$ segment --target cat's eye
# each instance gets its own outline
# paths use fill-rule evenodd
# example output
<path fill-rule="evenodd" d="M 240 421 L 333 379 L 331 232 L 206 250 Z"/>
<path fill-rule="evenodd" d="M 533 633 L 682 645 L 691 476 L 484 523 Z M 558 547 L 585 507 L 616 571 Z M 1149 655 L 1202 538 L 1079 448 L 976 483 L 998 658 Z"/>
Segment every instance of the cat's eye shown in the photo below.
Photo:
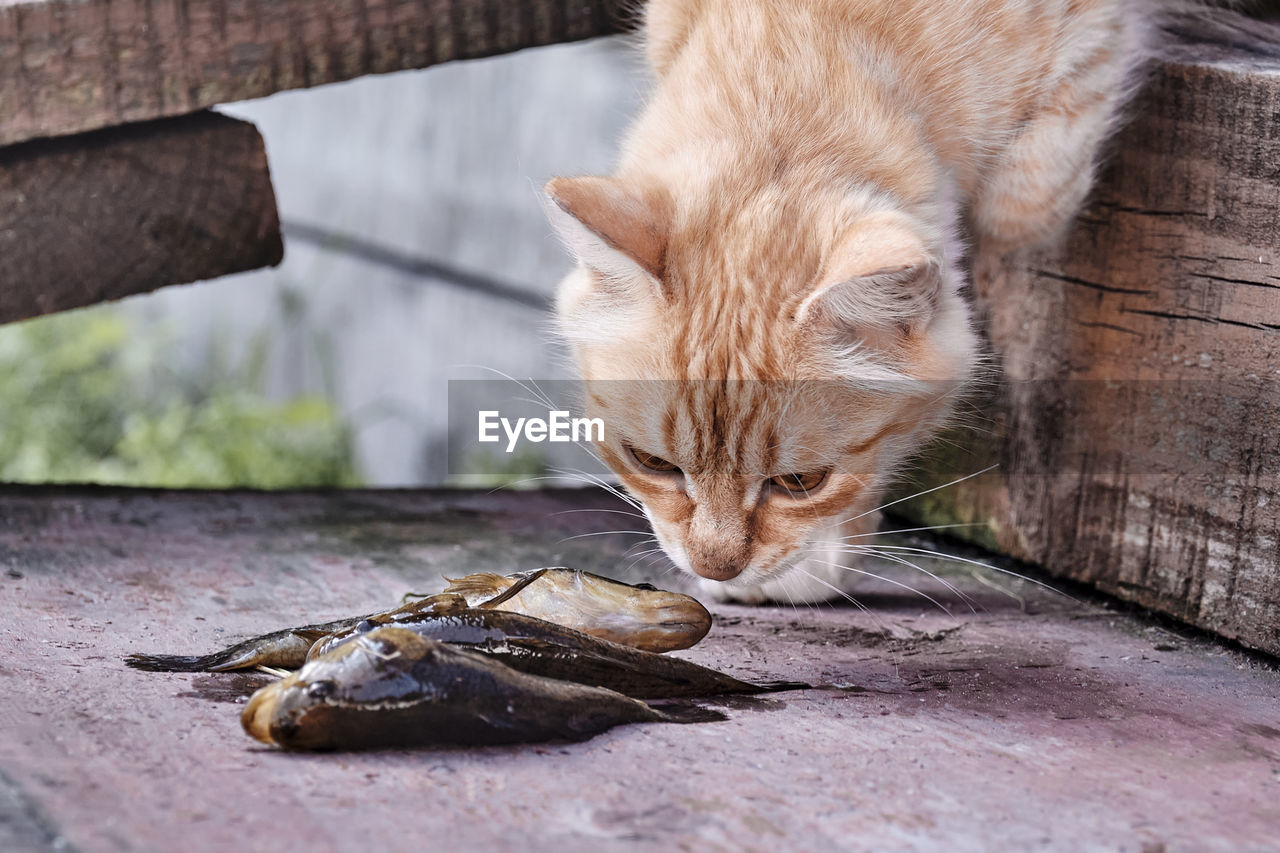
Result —
<path fill-rule="evenodd" d="M 814 491 L 824 482 L 828 474 L 827 469 L 813 472 L 788 474 L 776 476 L 770 479 L 769 483 L 789 493 L 800 495 Z"/>
<path fill-rule="evenodd" d="M 639 464 L 645 469 L 656 472 L 673 473 L 678 473 L 680 469 L 674 464 L 655 455 L 633 448 L 629 448 L 632 455 Z"/>

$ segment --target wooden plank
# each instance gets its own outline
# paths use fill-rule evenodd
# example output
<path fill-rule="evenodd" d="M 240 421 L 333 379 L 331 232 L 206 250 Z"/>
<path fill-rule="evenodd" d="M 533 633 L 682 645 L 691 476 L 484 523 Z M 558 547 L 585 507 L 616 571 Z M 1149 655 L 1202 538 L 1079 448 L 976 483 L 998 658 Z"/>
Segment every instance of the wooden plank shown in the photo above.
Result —
<path fill-rule="evenodd" d="M 275 200 L 262 139 L 253 124 L 207 112 L 0 149 L 0 323 L 153 290 L 165 285 L 189 282 L 279 263 L 283 253 Z"/>
<path fill-rule="evenodd" d="M 266 630 L 385 608 L 406 592 L 439 590 L 445 576 L 566 564 L 670 588 L 682 580 L 669 564 L 638 565 L 627 519 L 627 505 L 601 490 L 498 491 L 404 490 L 273 492 L 1 487 L 0 512 L 0 843 L 5 851 L 271 851 L 277 853 L 434 850 L 635 853 L 690 850 L 1187 851 L 1275 853 L 1278 670 L 1213 643 L 1165 631 L 1134 614 L 1074 604 L 1031 585 L 1002 580 L 1018 597 L 1002 594 L 961 569 L 923 561 L 975 601 L 971 612 L 953 591 L 903 566 L 889 576 L 954 605 L 949 614 L 888 583 L 869 582 L 857 597 L 872 609 L 712 606 L 716 623 L 702 644 L 673 654 L 750 679 L 805 681 L 817 689 L 759 697 L 712 698 L 725 722 L 622 727 L 585 743 L 298 755 L 258 746 L 241 731 L 239 701 L 270 678 L 262 673 L 150 673 L 125 668 L 120 659 L 133 652 L 207 652 Z"/>
<path fill-rule="evenodd" d="M 278 91 L 513 51 L 526 47 L 583 39 L 616 31 L 624 18 L 620 0 L 203 0 L 0 0 L 0 144 L 191 112 L 216 104 L 262 97 Z"/>
<path fill-rule="evenodd" d="M 1180 52 L 1182 58 L 1162 64 L 1121 136 L 1093 201 L 1069 235 L 1050 249 L 999 259 L 975 254 L 975 299 L 1008 382 L 987 402 L 977 430 L 958 429 L 926 459 L 924 483 L 933 486 L 999 461 L 1001 470 L 913 502 L 907 512 L 922 521 L 982 521 L 969 538 L 1259 649 L 1280 654 L 1280 48 L 1239 42 Z"/>

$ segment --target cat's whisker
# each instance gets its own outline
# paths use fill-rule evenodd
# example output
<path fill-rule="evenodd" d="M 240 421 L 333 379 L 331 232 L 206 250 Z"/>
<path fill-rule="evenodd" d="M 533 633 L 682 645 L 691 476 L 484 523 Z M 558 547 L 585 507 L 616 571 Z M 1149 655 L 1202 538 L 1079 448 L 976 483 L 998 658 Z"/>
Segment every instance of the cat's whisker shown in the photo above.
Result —
<path fill-rule="evenodd" d="M 560 407 L 544 394 L 536 398 L 526 397 L 515 398 L 517 402 L 527 403 L 536 406 L 541 406 L 545 407 L 550 411 L 555 410 Z M 571 439 L 572 443 L 589 455 L 603 466 L 606 465 L 598 454 L 585 442 L 577 439 Z M 531 379 L 529 381 L 536 386 L 536 382 Z"/>
<path fill-rule="evenodd" d="M 471 364 L 457 365 L 462 368 L 473 368 L 488 371 L 507 381 L 514 383 L 530 395 L 540 399 L 534 400 L 527 400 L 523 402 L 530 402 L 539 405 L 544 405 L 551 409 L 556 408 L 548 396 L 542 393 L 540 388 L 535 390 L 521 381 L 499 369 L 487 365 Z M 536 386 L 531 377 L 528 381 Z"/>
<path fill-rule="evenodd" d="M 552 514 L 555 516 L 578 513 L 607 513 L 620 514 L 640 519 L 645 521 L 649 520 L 643 514 L 614 509 L 594 508 L 576 509 L 561 511 Z"/>
<path fill-rule="evenodd" d="M 646 530 L 628 530 L 619 529 L 615 530 L 599 531 L 579 534 L 567 537 L 557 540 L 557 544 L 578 539 L 597 536 L 627 534 L 634 535 L 650 535 L 650 531 Z"/>
<path fill-rule="evenodd" d="M 603 488 L 630 505 L 636 509 L 643 509 L 640 504 L 600 479 L 589 479 L 586 472 L 579 472 L 575 469 L 557 469 L 551 469 L 552 474 L 548 476 L 529 477 L 494 487 L 486 494 L 491 494 L 521 485 L 544 481 L 579 483 L 590 486 Z M 603 512 L 611 510 L 601 509 L 577 510 Z M 648 521 L 647 517 L 640 515 L 636 516 Z"/>
<path fill-rule="evenodd" d="M 797 566 L 795 570 L 835 592 L 868 616 L 881 632 L 886 630 L 884 623 L 879 619 L 873 611 L 849 593 Z"/>
<path fill-rule="evenodd" d="M 633 551 L 645 545 L 657 545 L 660 550 L 660 546 L 655 538 L 651 537 L 634 544 L 625 551 L 622 555 L 624 557 L 634 556 Z"/>
<path fill-rule="evenodd" d="M 815 562 L 831 566 L 846 571 L 874 578 L 911 592 L 924 598 L 949 615 L 951 615 L 951 611 L 939 601 L 926 593 L 909 585 L 875 573 L 824 560 L 815 560 Z"/>
<path fill-rule="evenodd" d="M 1025 598 L 1008 589 L 1003 587 L 991 579 L 983 576 L 983 573 L 973 567 L 968 567 L 967 572 L 974 581 L 980 584 L 1012 598 L 1018 602 L 1021 611 L 1025 613 L 1027 609 L 1027 602 Z"/>
<path fill-rule="evenodd" d="M 954 523 L 899 529 L 876 531 L 839 537 L 839 541 L 884 535 L 901 534 L 916 532 L 926 532 L 963 527 L 986 526 L 980 522 Z"/>
<path fill-rule="evenodd" d="M 842 546 L 841 550 L 845 553 L 849 553 L 874 557 L 909 567 L 926 575 L 937 582 L 961 600 L 974 614 L 978 612 L 974 599 L 959 588 L 942 577 L 907 559 L 894 555 L 890 555 L 878 552 L 869 546 Z"/>
<path fill-rule="evenodd" d="M 486 494 L 493 494 L 497 492 L 513 488 L 517 486 L 538 482 L 549 481 L 582 483 L 588 485 L 594 485 L 594 484 L 579 477 L 574 477 L 562 474 L 548 475 L 528 477 L 502 484 L 489 490 Z"/>
<path fill-rule="evenodd" d="M 634 558 L 623 570 L 623 575 L 628 574 L 641 565 L 650 566 L 655 558 L 663 553 L 661 548 L 644 552 Z"/>
<path fill-rule="evenodd" d="M 548 478 L 540 477 L 529 477 L 513 481 L 503 483 L 490 489 L 485 495 L 491 495 L 499 491 L 509 490 L 524 485 L 536 482 Z"/>
<path fill-rule="evenodd" d="M 978 561 L 927 549 L 904 546 L 879 545 L 874 547 L 880 549 L 891 549 L 897 551 L 906 551 L 928 555 L 938 559 L 967 564 L 1010 576 L 1035 585 L 1064 597 L 1076 604 L 1081 604 L 1079 600 L 1067 593 L 1049 584 L 1026 575 Z"/>
<path fill-rule="evenodd" d="M 556 473 L 571 474 L 584 478 L 583 482 L 591 483 L 599 486 L 634 508 L 643 512 L 643 508 L 639 501 L 626 494 L 600 477 L 580 469 L 553 468 L 552 471 Z"/>
<path fill-rule="evenodd" d="M 839 546 L 836 550 L 842 553 L 878 558 L 919 571 L 937 582 L 964 603 L 974 613 L 978 612 L 975 601 L 971 596 L 942 577 L 911 561 L 897 555 L 891 555 L 877 552 L 863 546 Z M 819 550 L 813 553 L 823 553 Z"/>
<path fill-rule="evenodd" d="M 903 502 L 947 488 L 989 472 L 1000 466 L 996 464 L 983 469 L 958 478 L 944 484 L 920 491 L 915 493 L 880 505 L 855 516 L 845 519 L 838 523 L 843 524 L 858 520 L 866 516 Z"/>
<path fill-rule="evenodd" d="M 800 606 L 796 604 L 795 596 L 792 596 L 791 591 L 787 589 L 785 584 L 783 584 L 782 591 L 787 593 L 787 598 L 791 598 L 791 607 L 795 607 L 795 610 L 800 610 Z M 815 610 L 812 601 L 805 601 L 804 604 L 811 611 Z M 796 577 L 794 575 L 784 575 L 779 580 L 789 580 Z"/>
<path fill-rule="evenodd" d="M 916 568 L 934 577 L 941 583 L 957 592 L 973 610 L 972 598 L 951 585 L 940 576 L 934 575 L 913 562 L 905 560 L 898 555 L 876 550 L 884 546 L 873 546 L 845 546 L 852 549 L 861 547 L 867 550 L 851 550 L 847 553 L 857 553 L 888 560 Z M 1007 595 L 1021 601 L 1023 600 L 1009 591 L 996 586 L 995 588 Z M 946 559 L 941 555 L 936 553 L 930 556 L 934 559 Z"/>
<path fill-rule="evenodd" d="M 815 611 L 818 609 L 812 601 L 807 601 L 803 603 L 805 603 L 811 611 Z"/>
<path fill-rule="evenodd" d="M 779 586 L 787 596 L 790 604 L 795 611 L 799 609 L 794 596 L 789 588 L 787 583 L 789 576 L 785 574 L 777 578 L 778 584 Z"/>
<path fill-rule="evenodd" d="M 798 576 L 788 571 L 784 571 L 776 577 L 771 579 L 786 595 L 790 604 L 794 610 L 798 610 L 798 605 L 792 592 L 788 584 Z M 794 562 L 785 565 L 787 569 L 794 568 Z M 805 574 L 801 569 L 800 574 Z"/>
<path fill-rule="evenodd" d="M 639 511 L 644 509 L 637 501 L 602 479 L 582 472 L 578 476 L 576 481 L 603 489 Z M 558 471 L 562 469 L 554 469 Z"/>
<path fill-rule="evenodd" d="M 508 381 L 514 383 L 535 399 L 521 398 L 520 402 L 526 402 L 546 407 L 549 411 L 557 408 L 557 404 L 551 399 L 550 395 L 543 391 L 534 379 L 528 377 L 527 384 L 500 370 L 489 366 L 473 364 L 457 365 L 464 368 L 476 368 L 489 371 Z M 586 443 L 575 440 L 572 442 L 603 466 L 606 465 L 598 454 Z"/>
<path fill-rule="evenodd" d="M 550 409 L 556 408 L 556 406 L 551 399 L 550 395 L 543 391 L 536 381 L 532 377 L 527 380 L 534 389 L 536 394 L 545 405 Z"/>
<path fill-rule="evenodd" d="M 590 441 L 581 441 L 574 438 L 573 442 L 577 447 L 586 453 L 604 468 L 608 467 L 602 458 L 593 449 Z M 549 395 L 543 391 L 536 381 L 531 378 L 527 381 L 534 387 L 544 403 L 550 409 L 555 409 L 556 405 L 552 401 Z"/>
<path fill-rule="evenodd" d="M 531 405 L 540 407 L 545 406 L 550 410 L 555 408 L 554 405 L 542 400 L 529 397 L 520 397 L 515 398 L 515 402 L 526 403 Z"/>

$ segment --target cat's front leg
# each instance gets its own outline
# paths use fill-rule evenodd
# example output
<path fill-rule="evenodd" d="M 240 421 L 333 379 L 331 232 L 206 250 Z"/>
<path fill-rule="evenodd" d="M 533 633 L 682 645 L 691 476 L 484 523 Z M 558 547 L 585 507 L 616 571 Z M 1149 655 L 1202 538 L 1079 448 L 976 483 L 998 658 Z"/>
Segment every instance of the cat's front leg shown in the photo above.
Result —
<path fill-rule="evenodd" d="M 1122 105 L 1135 88 L 1130 79 L 1134 56 L 1140 55 L 1145 24 L 1128 15 L 1107 38 L 1107 42 L 1090 61 L 1081 61 L 1077 69 L 1046 94 L 1038 110 L 1027 117 L 1019 134 L 990 171 L 972 209 L 973 224 L 989 246 L 1000 251 L 1038 244 L 1057 236 L 1073 220 L 1091 190 L 1100 149 L 1118 121 Z"/>

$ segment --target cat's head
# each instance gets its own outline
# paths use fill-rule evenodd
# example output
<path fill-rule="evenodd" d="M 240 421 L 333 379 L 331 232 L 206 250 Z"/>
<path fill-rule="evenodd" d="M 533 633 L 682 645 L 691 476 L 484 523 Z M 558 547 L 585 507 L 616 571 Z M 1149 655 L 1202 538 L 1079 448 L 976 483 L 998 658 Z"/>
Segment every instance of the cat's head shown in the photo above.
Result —
<path fill-rule="evenodd" d="M 838 198 L 817 190 L 798 203 L 766 189 L 730 204 L 676 204 L 672 193 L 653 182 L 615 178 L 554 179 L 547 187 L 548 215 L 580 265 L 562 284 L 557 299 L 558 323 L 586 382 L 587 408 L 607 424 L 596 450 L 643 506 L 664 549 L 678 566 L 706 578 L 751 586 L 775 578 L 799 560 L 816 540 L 831 538 L 841 521 L 872 509 L 889 472 L 946 418 L 955 389 L 969 376 L 976 344 L 943 234 L 876 195 L 855 190 Z"/>

